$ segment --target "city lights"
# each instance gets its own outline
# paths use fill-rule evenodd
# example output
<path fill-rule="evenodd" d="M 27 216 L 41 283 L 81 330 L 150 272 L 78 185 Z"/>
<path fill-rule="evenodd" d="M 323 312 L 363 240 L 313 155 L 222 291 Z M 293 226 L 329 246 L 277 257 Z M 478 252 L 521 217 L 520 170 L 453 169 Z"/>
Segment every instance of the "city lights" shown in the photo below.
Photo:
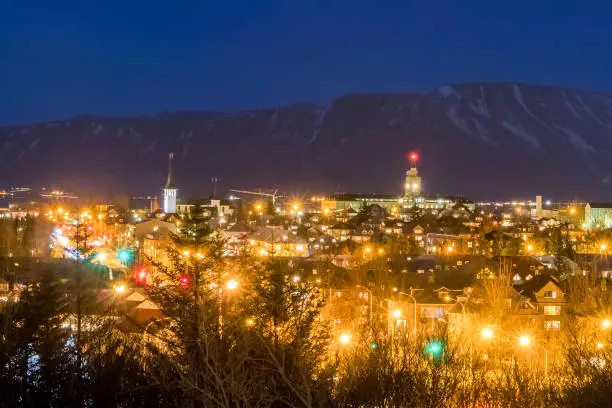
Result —
<path fill-rule="evenodd" d="M 344 333 L 339 336 L 339 341 L 342 345 L 346 345 L 350 343 L 351 341 L 351 335 L 348 333 Z"/>
<path fill-rule="evenodd" d="M 494 337 L 494 333 L 492 329 L 488 328 L 483 328 L 481 332 L 481 335 L 482 339 L 486 340 L 490 340 L 491 339 Z"/>

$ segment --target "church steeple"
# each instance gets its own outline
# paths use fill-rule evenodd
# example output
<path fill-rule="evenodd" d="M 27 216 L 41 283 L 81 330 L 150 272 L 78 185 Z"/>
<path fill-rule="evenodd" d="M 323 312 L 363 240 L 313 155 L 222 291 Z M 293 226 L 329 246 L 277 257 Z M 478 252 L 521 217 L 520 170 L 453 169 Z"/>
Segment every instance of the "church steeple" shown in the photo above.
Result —
<path fill-rule="evenodd" d="M 173 153 L 169 153 L 169 161 L 168 170 L 167 181 L 165 186 L 164 189 L 174 189 L 176 188 L 174 184 L 173 163 Z"/>
<path fill-rule="evenodd" d="M 173 162 L 173 153 L 169 153 L 169 161 L 167 181 L 163 189 L 163 196 L 164 202 L 163 209 L 166 214 L 176 213 L 177 189 L 174 183 L 174 178 L 172 162 Z"/>

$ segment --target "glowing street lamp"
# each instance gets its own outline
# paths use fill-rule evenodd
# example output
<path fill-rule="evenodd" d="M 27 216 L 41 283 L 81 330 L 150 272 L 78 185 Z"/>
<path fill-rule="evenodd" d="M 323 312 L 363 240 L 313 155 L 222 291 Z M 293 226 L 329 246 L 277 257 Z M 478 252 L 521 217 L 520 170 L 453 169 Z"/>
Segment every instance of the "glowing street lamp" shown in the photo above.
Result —
<path fill-rule="evenodd" d="M 519 338 L 519 345 L 522 347 L 526 347 L 530 345 L 531 343 L 530 337 L 526 335 L 521 335 Z"/>
<path fill-rule="evenodd" d="M 600 246 L 600 250 L 601 252 L 605 252 L 607 249 L 607 244 L 605 243 L 601 243 Z"/>
<path fill-rule="evenodd" d="M 117 294 L 121 294 L 125 292 L 126 288 L 125 285 L 121 284 L 120 285 L 116 285 L 114 288 L 114 290 Z"/>
<path fill-rule="evenodd" d="M 494 333 L 492 329 L 488 328 L 484 328 L 483 330 L 482 328 L 481 335 L 482 339 L 486 340 L 490 340 L 494 337 Z"/>
<path fill-rule="evenodd" d="M 227 280 L 226 287 L 229 290 L 234 290 L 238 287 L 238 283 L 236 280 L 232 279 L 228 281 Z"/>
<path fill-rule="evenodd" d="M 603 319 L 601 323 L 601 326 L 603 330 L 607 330 L 611 328 L 609 327 L 612 327 L 612 321 L 608 319 Z"/>
<path fill-rule="evenodd" d="M 402 314 L 400 309 L 395 309 L 393 312 L 393 317 L 396 318 L 400 318 Z"/>
<path fill-rule="evenodd" d="M 348 333 L 342 333 L 339 338 L 339 342 L 343 345 L 348 345 L 351 341 L 351 335 Z"/>

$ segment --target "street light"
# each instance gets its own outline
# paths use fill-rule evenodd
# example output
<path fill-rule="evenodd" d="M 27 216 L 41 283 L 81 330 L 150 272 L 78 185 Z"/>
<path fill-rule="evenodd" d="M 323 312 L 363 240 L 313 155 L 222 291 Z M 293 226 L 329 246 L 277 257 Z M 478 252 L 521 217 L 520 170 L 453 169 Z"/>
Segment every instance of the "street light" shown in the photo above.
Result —
<path fill-rule="evenodd" d="M 489 340 L 493 338 L 494 337 L 494 333 L 492 329 L 488 328 L 483 328 L 481 332 L 481 337 L 485 340 Z"/>
<path fill-rule="evenodd" d="M 125 292 L 126 288 L 125 285 L 121 284 L 120 285 L 116 285 L 114 288 L 114 290 L 117 294 L 121 294 Z"/>
<path fill-rule="evenodd" d="M 608 319 L 603 319 L 601 323 L 602 329 L 607 330 L 612 326 L 612 321 Z"/>
<path fill-rule="evenodd" d="M 399 309 L 395 309 L 393 312 L 393 317 L 396 318 L 400 318 L 401 316 L 401 310 Z"/>
<path fill-rule="evenodd" d="M 229 290 L 233 290 L 237 288 L 238 287 L 238 283 L 236 280 L 232 279 L 228 281 L 227 280 L 226 287 Z"/>
<path fill-rule="evenodd" d="M 348 333 L 342 333 L 339 338 L 339 342 L 344 345 L 348 345 L 351 341 L 351 335 Z"/>

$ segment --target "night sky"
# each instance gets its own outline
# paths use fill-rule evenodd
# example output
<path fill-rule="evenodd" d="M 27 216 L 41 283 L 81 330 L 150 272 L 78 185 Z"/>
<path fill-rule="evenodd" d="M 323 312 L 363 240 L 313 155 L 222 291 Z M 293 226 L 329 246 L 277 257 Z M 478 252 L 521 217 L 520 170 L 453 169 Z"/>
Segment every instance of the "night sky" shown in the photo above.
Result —
<path fill-rule="evenodd" d="M 464 81 L 514 81 L 562 85 L 612 93 L 612 23 L 612 2 L 532 1 L 346 1 L 252 0 L 248 1 L 180 0 L 1 0 L 0 5 L 0 124 L 13 124 L 61 118 L 84 113 L 125 115 L 157 112 L 170 109 L 240 109 L 308 101 L 323 103 L 338 95 L 351 92 L 394 92 L 426 90 L 442 84 Z"/>

